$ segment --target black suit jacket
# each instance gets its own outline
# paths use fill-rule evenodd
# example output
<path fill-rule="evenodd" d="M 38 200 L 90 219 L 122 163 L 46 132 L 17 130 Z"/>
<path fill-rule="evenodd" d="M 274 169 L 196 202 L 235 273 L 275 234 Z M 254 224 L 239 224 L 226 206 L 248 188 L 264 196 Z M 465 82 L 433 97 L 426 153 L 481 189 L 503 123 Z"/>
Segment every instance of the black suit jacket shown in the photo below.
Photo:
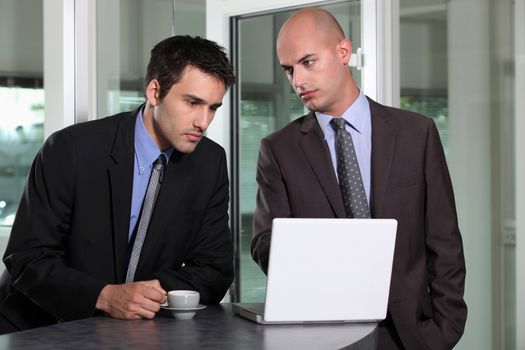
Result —
<path fill-rule="evenodd" d="M 52 135 L 45 143 L 33 162 L 3 260 L 10 275 L 1 286 L 6 294 L 0 308 L 0 313 L 18 328 L 24 329 L 64 320 L 78 319 L 93 315 L 99 293 L 105 285 L 123 283 L 125 279 L 128 249 L 128 236 L 133 179 L 135 111 L 68 127 Z M 159 279 L 164 290 L 191 289 L 201 292 L 201 302 L 206 304 L 220 302 L 233 278 L 233 254 L 228 219 L 229 183 L 224 150 L 218 145 L 204 137 L 191 155 L 175 151 L 165 169 L 162 185 L 150 223 L 134 280 Z"/>
<path fill-rule="evenodd" d="M 458 226 L 452 187 L 437 129 L 432 120 L 413 113 L 383 106 L 369 99 L 372 121 L 371 190 L 371 215 L 376 218 L 394 218 L 398 220 L 398 226 L 388 309 L 398 334 L 407 349 L 451 349 L 463 333 L 467 310 L 463 299 L 465 270 L 462 242 Z M 314 114 L 310 113 L 262 140 L 257 171 L 259 188 L 253 229 L 252 255 L 265 272 L 267 270 L 272 219 L 278 217 L 345 218 L 343 201 L 326 142 Z"/>

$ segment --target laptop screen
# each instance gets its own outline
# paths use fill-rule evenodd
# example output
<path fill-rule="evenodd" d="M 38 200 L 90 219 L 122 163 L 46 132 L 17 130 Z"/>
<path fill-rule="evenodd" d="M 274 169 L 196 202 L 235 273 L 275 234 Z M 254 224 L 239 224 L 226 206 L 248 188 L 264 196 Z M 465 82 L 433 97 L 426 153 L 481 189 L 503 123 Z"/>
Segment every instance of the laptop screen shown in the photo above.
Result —
<path fill-rule="evenodd" d="M 320 219 L 278 218 L 273 221 L 264 315 L 265 321 L 276 322 L 372 321 L 385 319 L 386 315 L 397 225 L 397 221 L 393 219 Z"/>

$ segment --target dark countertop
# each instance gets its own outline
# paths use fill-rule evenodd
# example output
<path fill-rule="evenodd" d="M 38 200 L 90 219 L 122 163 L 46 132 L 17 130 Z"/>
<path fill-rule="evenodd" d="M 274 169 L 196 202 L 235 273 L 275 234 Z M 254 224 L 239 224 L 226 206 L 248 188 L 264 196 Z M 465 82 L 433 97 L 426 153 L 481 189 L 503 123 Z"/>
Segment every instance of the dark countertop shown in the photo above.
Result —
<path fill-rule="evenodd" d="M 103 317 L 94 317 L 0 336 L 0 349 L 7 349 L 133 349 L 293 349 L 376 349 L 376 324 L 268 325 L 258 325 L 232 314 L 230 304 L 212 305 L 198 312 L 195 318 L 190 320 L 177 320 L 164 310 L 153 320 L 124 321 Z"/>

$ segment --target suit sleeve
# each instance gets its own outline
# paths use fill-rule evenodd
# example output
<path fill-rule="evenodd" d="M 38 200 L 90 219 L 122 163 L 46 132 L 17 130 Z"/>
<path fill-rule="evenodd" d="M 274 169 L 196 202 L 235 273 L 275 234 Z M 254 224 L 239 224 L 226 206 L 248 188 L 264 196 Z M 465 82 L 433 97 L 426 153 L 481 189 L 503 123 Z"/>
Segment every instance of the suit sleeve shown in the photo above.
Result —
<path fill-rule="evenodd" d="M 465 265 L 462 241 L 459 229 L 452 186 L 443 150 L 435 124 L 431 121 L 429 130 L 426 154 L 425 170 L 426 188 L 425 235 L 427 251 L 427 269 L 429 277 L 428 283 L 431 302 L 434 311 L 432 319 L 421 324 L 421 332 L 427 334 L 430 340 L 439 330 L 434 325 L 438 326 L 448 347 L 453 347 L 462 335 L 467 315 L 467 309 L 463 298 L 465 275 Z"/>
<path fill-rule="evenodd" d="M 58 320 L 70 320 L 90 316 L 94 313 L 96 301 L 104 283 L 68 266 L 65 246 L 67 239 L 74 207 L 76 162 L 75 143 L 66 130 L 51 136 L 45 143 L 33 162 L 27 179 L 4 258 L 4 262 L 11 278 L 13 288 Z"/>
<path fill-rule="evenodd" d="M 284 178 L 277 161 L 274 156 L 268 139 L 263 139 L 261 142 L 257 168 L 256 178 L 258 185 L 258 189 L 256 201 L 256 208 L 253 223 L 253 235 L 251 245 L 251 253 L 253 258 L 265 273 L 267 273 L 268 267 L 272 222 L 273 218 L 285 218 L 291 216 L 291 211 L 288 199 L 288 195 Z"/>
<path fill-rule="evenodd" d="M 220 302 L 233 280 L 233 249 L 229 225 L 228 207 L 229 201 L 229 182 L 224 151 L 222 151 L 218 168 L 216 174 L 210 175 L 210 178 L 216 179 L 214 192 L 211 196 L 203 218 L 201 227 L 193 241 L 183 267 L 177 270 L 167 269 L 154 273 L 154 277 L 159 279 L 163 287 L 168 290 L 179 289 L 190 289 L 199 291 L 201 296 L 201 302 L 205 304 L 211 304 Z"/>

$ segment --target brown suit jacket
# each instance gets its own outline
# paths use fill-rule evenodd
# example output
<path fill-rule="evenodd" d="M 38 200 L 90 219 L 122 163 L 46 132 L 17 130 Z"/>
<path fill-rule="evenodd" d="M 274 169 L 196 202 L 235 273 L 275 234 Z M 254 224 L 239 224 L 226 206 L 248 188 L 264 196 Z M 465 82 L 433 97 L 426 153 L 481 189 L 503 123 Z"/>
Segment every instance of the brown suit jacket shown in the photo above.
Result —
<path fill-rule="evenodd" d="M 414 113 L 384 106 L 370 100 L 372 131 L 371 182 L 371 212 L 373 218 L 394 218 L 398 220 L 398 226 L 388 309 L 396 331 L 406 349 L 450 349 L 455 345 L 463 333 L 467 310 L 463 297 L 464 290 L 465 268 L 461 236 L 459 231 L 451 182 L 438 132 L 432 120 Z M 317 122 L 314 113 L 309 113 L 262 140 L 257 169 L 258 195 L 253 227 L 252 257 L 267 272 L 272 219 L 279 217 L 301 217 L 344 218 L 345 214 L 342 198 L 323 133 Z"/>

